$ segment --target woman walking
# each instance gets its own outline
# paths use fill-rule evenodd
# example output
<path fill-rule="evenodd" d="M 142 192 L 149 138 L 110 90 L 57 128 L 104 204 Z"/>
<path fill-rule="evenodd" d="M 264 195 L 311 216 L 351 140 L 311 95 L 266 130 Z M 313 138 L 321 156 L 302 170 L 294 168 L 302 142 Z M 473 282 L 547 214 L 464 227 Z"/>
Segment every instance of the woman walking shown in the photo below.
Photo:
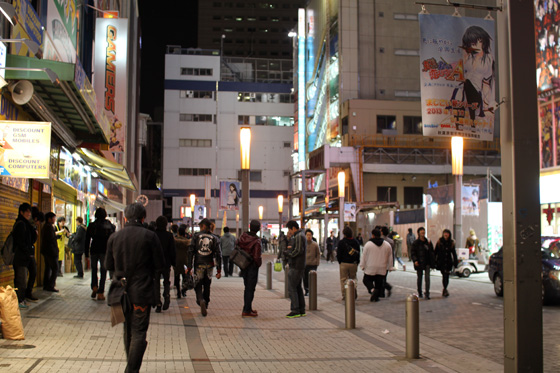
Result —
<path fill-rule="evenodd" d="M 449 293 L 447 289 L 449 282 L 449 277 L 453 267 L 457 267 L 458 263 L 455 247 L 455 243 L 452 237 L 450 230 L 444 229 L 441 237 L 438 241 L 435 249 L 436 269 L 441 271 L 442 277 L 443 290 L 442 295 L 444 297 L 448 297 Z"/>

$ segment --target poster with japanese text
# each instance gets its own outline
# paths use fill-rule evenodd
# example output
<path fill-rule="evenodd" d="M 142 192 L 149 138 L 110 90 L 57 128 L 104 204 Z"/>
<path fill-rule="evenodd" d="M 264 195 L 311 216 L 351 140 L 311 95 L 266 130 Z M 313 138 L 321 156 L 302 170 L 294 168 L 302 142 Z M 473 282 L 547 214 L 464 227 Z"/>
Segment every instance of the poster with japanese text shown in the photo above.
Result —
<path fill-rule="evenodd" d="M 458 136 L 480 140 L 493 141 L 496 103 L 495 96 L 496 69 L 495 64 L 495 24 L 493 20 L 465 17 L 456 17 L 445 15 L 419 14 L 420 30 L 420 46 L 421 98 L 423 129 L 423 136 Z"/>

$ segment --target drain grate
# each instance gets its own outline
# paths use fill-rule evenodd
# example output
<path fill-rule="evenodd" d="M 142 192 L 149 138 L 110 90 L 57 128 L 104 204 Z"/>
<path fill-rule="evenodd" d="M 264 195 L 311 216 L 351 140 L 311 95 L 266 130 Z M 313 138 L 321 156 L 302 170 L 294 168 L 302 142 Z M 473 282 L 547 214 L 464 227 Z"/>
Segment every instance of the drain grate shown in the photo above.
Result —
<path fill-rule="evenodd" d="M 4 345 L 0 345 L 0 348 L 5 349 L 32 349 L 36 347 L 37 346 L 24 344 L 23 345 L 17 344 L 2 344 Z"/>

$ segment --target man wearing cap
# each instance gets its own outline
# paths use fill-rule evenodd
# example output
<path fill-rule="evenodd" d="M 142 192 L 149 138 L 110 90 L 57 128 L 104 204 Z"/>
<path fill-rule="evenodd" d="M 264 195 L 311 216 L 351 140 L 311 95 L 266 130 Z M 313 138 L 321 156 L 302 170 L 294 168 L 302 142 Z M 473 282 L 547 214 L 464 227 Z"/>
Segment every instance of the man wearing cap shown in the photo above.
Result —
<path fill-rule="evenodd" d="M 252 260 L 249 266 L 244 270 L 242 272 L 245 287 L 244 294 L 244 306 L 242 312 L 242 317 L 257 317 L 258 315 L 257 311 L 252 309 L 252 302 L 254 298 L 255 289 L 257 284 L 259 267 L 262 265 L 262 252 L 261 241 L 257 235 L 260 229 L 261 223 L 257 220 L 252 220 L 250 223 L 250 231 L 242 234 L 238 241 L 239 248 L 251 255 Z"/>
<path fill-rule="evenodd" d="M 210 301 L 210 289 L 213 273 L 214 266 L 217 266 L 217 271 L 216 278 L 220 280 L 221 276 L 222 259 L 220 247 L 220 239 L 210 231 L 212 224 L 209 219 L 205 218 L 199 222 L 200 231 L 194 234 L 188 251 L 187 262 L 187 271 L 189 274 L 194 267 L 197 282 L 195 288 L 197 303 L 201 308 L 201 312 L 203 316 L 207 316 L 207 308 Z"/>
<path fill-rule="evenodd" d="M 143 227 L 143 222 L 146 216 L 146 211 L 143 205 L 139 203 L 134 203 L 126 207 L 125 212 L 126 223 L 123 229 L 111 235 L 108 240 L 105 261 L 105 266 L 113 275 L 113 281 L 119 281 L 126 278 L 126 290 L 131 306 L 123 308 L 124 318 L 124 341 L 127 358 L 127 366 L 125 372 L 139 372 L 147 343 L 146 337 L 149 324 L 150 309 L 158 303 L 154 296 L 154 286 L 156 274 L 164 269 L 164 260 L 162 247 L 156 233 Z M 109 299 L 113 298 L 109 293 Z"/>

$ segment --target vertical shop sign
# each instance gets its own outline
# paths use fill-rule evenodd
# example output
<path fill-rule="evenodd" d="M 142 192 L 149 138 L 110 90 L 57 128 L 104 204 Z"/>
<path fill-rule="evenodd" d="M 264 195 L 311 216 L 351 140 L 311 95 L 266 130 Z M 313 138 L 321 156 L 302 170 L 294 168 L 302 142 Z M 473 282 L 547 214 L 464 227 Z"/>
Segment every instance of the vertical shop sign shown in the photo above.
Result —
<path fill-rule="evenodd" d="M 48 36 L 45 41 L 44 54 L 45 59 L 60 61 L 70 63 L 75 63 L 76 59 L 77 33 L 79 20 L 76 8 L 75 0 L 49 0 L 48 4 L 46 28 Z"/>

